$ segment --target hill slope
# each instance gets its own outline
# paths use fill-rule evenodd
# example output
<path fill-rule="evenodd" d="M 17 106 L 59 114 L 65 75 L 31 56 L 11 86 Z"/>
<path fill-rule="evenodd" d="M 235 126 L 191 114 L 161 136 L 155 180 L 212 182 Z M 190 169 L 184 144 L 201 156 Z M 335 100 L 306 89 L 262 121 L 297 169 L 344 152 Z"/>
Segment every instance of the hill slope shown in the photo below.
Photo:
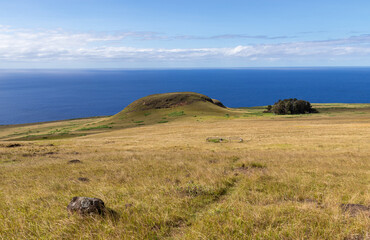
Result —
<path fill-rule="evenodd" d="M 126 112 L 133 112 L 150 110 L 157 109 L 171 108 L 189 105 L 193 104 L 198 102 L 215 104 L 211 98 L 202 94 L 191 92 L 174 92 L 172 93 L 156 94 L 147 96 L 139 99 L 135 101 L 128 106 L 123 110 Z"/>
<path fill-rule="evenodd" d="M 143 125 L 145 124 L 162 123 L 168 122 L 179 118 L 180 117 L 208 116 L 223 116 L 232 112 L 231 110 L 226 108 L 220 101 L 211 99 L 211 98 L 202 94 L 191 92 L 175 92 L 173 93 L 157 94 L 144 97 L 137 100 L 132 103 L 123 110 L 109 119 L 107 121 L 122 125 L 135 123 Z"/>

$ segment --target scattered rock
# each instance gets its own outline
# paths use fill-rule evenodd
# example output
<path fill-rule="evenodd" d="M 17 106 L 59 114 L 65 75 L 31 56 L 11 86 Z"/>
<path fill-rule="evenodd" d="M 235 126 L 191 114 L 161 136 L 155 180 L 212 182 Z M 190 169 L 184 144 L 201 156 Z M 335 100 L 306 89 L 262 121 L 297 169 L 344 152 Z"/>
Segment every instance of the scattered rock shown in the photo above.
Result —
<path fill-rule="evenodd" d="M 55 152 L 47 152 L 45 153 L 41 154 L 43 155 L 52 155 L 57 153 Z"/>
<path fill-rule="evenodd" d="M 206 138 L 207 143 L 208 142 L 219 143 L 232 143 L 236 142 L 240 143 L 244 142 L 243 138 L 239 137 L 210 137 Z"/>
<path fill-rule="evenodd" d="M 79 177 L 78 180 L 84 182 L 88 182 L 91 181 L 87 178 L 83 177 Z"/>
<path fill-rule="evenodd" d="M 72 214 L 77 213 L 81 216 L 92 215 L 94 214 L 103 215 L 107 212 L 106 211 L 104 203 L 101 199 L 96 198 L 80 197 L 73 197 L 73 198 L 67 207 L 67 211 Z"/>
<path fill-rule="evenodd" d="M 9 148 L 19 147 L 22 145 L 17 143 L 16 143 L 14 144 L 10 144 L 5 147 Z"/>
<path fill-rule="evenodd" d="M 359 204 L 341 204 L 341 206 L 340 206 L 343 212 L 349 213 L 352 216 L 356 216 L 362 213 L 363 213 L 369 216 L 370 218 L 370 206 L 367 206 Z"/>
<path fill-rule="evenodd" d="M 77 159 L 73 159 L 75 160 L 70 160 L 68 163 L 70 164 L 81 163 L 83 162 Z"/>

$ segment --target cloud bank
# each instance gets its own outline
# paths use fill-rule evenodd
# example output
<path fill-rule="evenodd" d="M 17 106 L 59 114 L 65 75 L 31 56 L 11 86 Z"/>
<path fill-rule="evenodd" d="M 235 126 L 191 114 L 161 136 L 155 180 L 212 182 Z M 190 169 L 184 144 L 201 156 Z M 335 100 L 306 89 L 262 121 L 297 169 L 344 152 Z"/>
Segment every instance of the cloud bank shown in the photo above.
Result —
<path fill-rule="evenodd" d="M 348 37 L 348 38 L 317 41 L 284 42 L 271 44 L 257 44 L 249 45 L 240 44 L 239 46 L 229 47 L 185 48 L 141 48 L 126 46 L 124 41 L 128 38 L 142 40 L 162 39 L 167 40 L 171 38 L 186 39 L 190 38 L 197 39 L 193 36 L 187 36 L 167 37 L 154 32 L 125 32 L 116 34 L 98 33 L 79 33 L 67 32 L 60 29 L 54 30 L 40 30 L 18 29 L 0 25 L 0 62 L 29 62 L 72 61 L 109 61 L 116 62 L 123 61 L 136 62 L 161 61 L 165 62 L 180 61 L 217 60 L 223 59 L 247 61 L 277 61 L 282 60 L 311 58 L 333 60 L 340 58 L 344 59 L 363 58 L 370 60 L 370 34 Z M 236 35 L 219 35 L 207 37 L 199 37 L 199 39 L 256 38 L 266 38 L 286 40 L 284 36 L 279 37 Z"/>

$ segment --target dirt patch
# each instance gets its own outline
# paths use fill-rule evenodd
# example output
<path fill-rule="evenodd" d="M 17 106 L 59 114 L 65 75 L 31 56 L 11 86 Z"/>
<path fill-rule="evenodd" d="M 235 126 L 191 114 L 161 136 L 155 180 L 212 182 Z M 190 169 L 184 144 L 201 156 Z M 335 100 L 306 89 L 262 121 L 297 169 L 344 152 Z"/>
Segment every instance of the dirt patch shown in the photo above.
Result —
<path fill-rule="evenodd" d="M 367 206 L 359 204 L 341 204 L 340 206 L 341 210 L 345 213 L 347 213 L 352 216 L 358 216 L 356 215 L 364 214 L 370 217 L 370 206 Z"/>
<path fill-rule="evenodd" d="M 365 236 L 361 234 L 351 234 L 351 235 L 344 238 L 344 240 L 366 240 L 370 239 L 370 237 L 368 233 Z"/>

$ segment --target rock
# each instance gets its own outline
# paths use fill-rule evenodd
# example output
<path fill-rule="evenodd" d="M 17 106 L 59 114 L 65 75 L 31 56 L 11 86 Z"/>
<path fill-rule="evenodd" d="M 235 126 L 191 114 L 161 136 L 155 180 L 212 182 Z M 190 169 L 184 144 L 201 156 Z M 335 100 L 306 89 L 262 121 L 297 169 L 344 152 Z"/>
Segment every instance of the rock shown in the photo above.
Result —
<path fill-rule="evenodd" d="M 83 177 L 79 177 L 78 180 L 84 182 L 88 182 L 91 181 L 87 178 Z"/>
<path fill-rule="evenodd" d="M 369 216 L 370 216 L 370 207 L 368 206 L 363 205 L 359 204 L 341 204 L 341 206 L 340 206 L 343 212 L 346 212 L 350 214 L 351 216 L 355 216 L 359 214 L 363 213 Z"/>
<path fill-rule="evenodd" d="M 70 164 L 81 163 L 83 162 L 77 159 L 73 160 L 70 160 L 68 163 Z"/>
<path fill-rule="evenodd" d="M 73 197 L 72 201 L 68 204 L 67 209 L 68 212 L 72 214 L 73 213 L 77 213 L 82 216 L 93 215 L 93 214 L 104 215 L 106 211 L 104 203 L 101 199 L 96 198 L 80 197 Z"/>
<path fill-rule="evenodd" d="M 17 143 L 16 143 L 14 144 L 10 144 L 5 147 L 9 148 L 19 147 L 22 145 Z"/>

